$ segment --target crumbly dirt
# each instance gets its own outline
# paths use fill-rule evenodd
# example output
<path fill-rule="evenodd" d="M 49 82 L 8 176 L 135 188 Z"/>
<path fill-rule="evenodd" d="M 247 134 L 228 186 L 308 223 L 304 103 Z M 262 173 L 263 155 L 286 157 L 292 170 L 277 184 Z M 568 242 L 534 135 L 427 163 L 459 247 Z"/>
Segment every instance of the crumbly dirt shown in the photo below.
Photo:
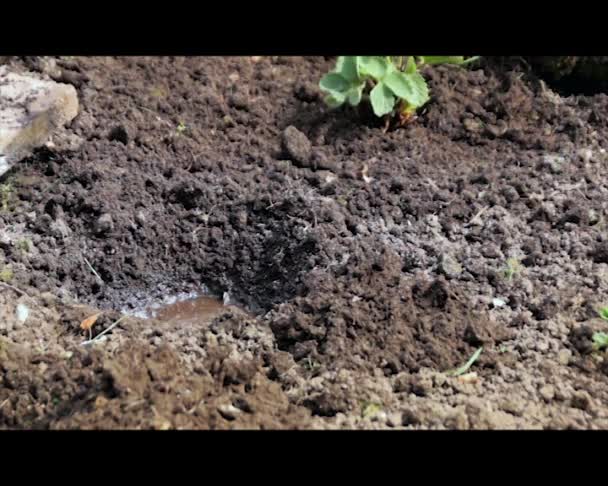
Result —
<path fill-rule="evenodd" d="M 65 132 L 2 178 L 0 196 L 0 278 L 20 291 L 0 284 L 0 428 L 402 428 L 447 429 L 512 428 L 608 428 L 608 360 L 590 347 L 593 332 L 608 328 L 596 314 L 608 291 L 607 195 L 608 96 L 559 96 L 523 66 L 486 61 L 467 70 L 449 65 L 426 70 L 433 98 L 413 125 L 387 133 L 366 108 L 327 110 L 317 87 L 318 78 L 334 64 L 331 58 L 99 58 L 11 59 L 13 69 L 36 69 L 77 86 L 82 111 Z M 82 320 L 102 310 L 92 334 L 96 336 L 145 300 L 204 288 L 221 297 L 225 292 L 249 313 L 231 308 L 212 322 L 184 325 L 127 317 L 94 344 L 82 345 L 88 337 L 78 326 Z M 480 346 L 484 350 L 465 376 L 455 377 L 448 372 L 463 364 Z"/>

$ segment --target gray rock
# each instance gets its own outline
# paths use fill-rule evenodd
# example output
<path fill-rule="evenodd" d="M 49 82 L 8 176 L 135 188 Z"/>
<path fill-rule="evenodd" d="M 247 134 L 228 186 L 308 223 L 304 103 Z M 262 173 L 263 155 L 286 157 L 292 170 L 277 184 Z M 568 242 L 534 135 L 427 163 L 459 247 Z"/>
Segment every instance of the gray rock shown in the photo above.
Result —
<path fill-rule="evenodd" d="M 73 86 L 58 83 L 44 79 L 39 75 L 31 73 L 16 73 L 9 70 L 8 66 L 0 66 L 0 175 L 7 171 L 17 162 L 30 154 L 32 150 L 45 144 L 56 130 L 68 123 L 77 116 L 79 107 L 77 93 Z"/>
<path fill-rule="evenodd" d="M 136 222 L 142 226 L 144 226 L 146 222 L 146 218 L 144 213 L 142 212 L 144 211 L 140 211 L 136 214 L 135 218 Z"/>
<path fill-rule="evenodd" d="M 230 421 L 234 420 L 238 415 L 242 413 L 242 411 L 230 404 L 226 405 L 221 405 L 217 407 L 217 409 L 221 416 Z"/>
<path fill-rule="evenodd" d="M 100 216 L 96 222 L 95 227 L 95 231 L 99 234 L 106 233 L 112 231 L 114 227 L 112 216 L 108 213 L 104 213 L 104 214 Z"/>

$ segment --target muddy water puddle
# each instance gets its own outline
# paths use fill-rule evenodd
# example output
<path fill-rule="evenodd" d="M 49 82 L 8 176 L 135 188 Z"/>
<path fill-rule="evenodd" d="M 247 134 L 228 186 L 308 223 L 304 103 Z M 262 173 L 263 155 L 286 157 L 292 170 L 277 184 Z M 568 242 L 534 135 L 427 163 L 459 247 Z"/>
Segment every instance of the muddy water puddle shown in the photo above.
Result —
<path fill-rule="evenodd" d="M 146 319 L 156 319 L 164 322 L 186 324 L 194 324 L 209 323 L 222 314 L 227 311 L 234 310 L 245 312 L 235 305 L 230 304 L 219 298 L 207 295 L 192 294 L 180 294 L 151 304 L 147 307 L 131 314 Z"/>
<path fill-rule="evenodd" d="M 190 299 L 176 302 L 172 304 L 161 307 L 155 310 L 151 317 L 165 322 L 180 323 L 209 322 L 231 307 L 224 304 L 222 300 L 216 298 L 205 296 L 200 296 Z"/>

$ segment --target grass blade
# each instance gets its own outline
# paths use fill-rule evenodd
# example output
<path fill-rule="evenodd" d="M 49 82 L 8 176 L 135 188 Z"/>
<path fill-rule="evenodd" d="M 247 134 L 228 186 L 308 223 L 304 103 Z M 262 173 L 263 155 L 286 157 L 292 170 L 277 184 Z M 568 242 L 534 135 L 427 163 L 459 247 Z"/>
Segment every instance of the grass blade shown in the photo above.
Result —
<path fill-rule="evenodd" d="M 447 374 L 451 376 L 459 376 L 467 372 L 469 369 L 479 357 L 484 347 L 480 347 L 470 358 L 464 365 L 454 370 L 448 371 Z"/>

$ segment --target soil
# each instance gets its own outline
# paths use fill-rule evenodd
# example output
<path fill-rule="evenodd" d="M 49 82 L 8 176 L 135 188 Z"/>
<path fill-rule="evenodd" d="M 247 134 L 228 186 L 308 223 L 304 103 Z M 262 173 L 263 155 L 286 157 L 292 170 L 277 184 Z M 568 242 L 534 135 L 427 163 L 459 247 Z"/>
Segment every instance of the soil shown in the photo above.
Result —
<path fill-rule="evenodd" d="M 406 428 L 443 429 L 516 428 L 608 428 L 608 361 L 591 347 L 592 333 L 608 327 L 596 314 L 608 290 L 607 194 L 608 95 L 560 96 L 521 65 L 487 62 L 469 69 L 447 66 L 425 70 L 433 97 L 414 124 L 387 133 L 366 109 L 326 109 L 317 86 L 319 77 L 333 66 L 333 58 L 252 58 L 55 58 L 53 75 L 77 87 L 82 110 L 69 129 L 2 178 L 0 222 L 0 279 L 0 328 L 0 428 Z M 236 303 L 211 320 L 184 322 L 127 317 L 94 343 L 82 344 L 88 337 L 79 326 L 83 319 L 102 311 L 92 330 L 96 337 L 125 313 L 168 296 L 203 289 Z M 12 58 L 12 68 L 45 70 L 45 62 Z M 463 364 L 481 346 L 481 355 L 465 375 L 448 373 Z"/>

